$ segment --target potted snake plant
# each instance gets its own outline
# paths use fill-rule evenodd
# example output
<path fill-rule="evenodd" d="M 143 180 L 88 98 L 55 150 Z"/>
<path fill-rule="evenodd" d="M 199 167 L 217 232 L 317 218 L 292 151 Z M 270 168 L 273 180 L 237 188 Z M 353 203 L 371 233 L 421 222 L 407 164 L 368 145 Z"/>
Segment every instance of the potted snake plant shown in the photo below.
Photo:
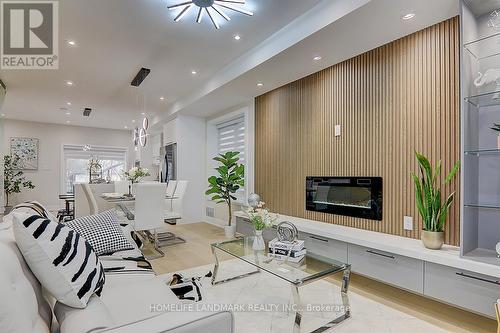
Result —
<path fill-rule="evenodd" d="M 423 228 L 421 238 L 425 247 L 431 249 L 440 249 L 444 243 L 444 229 L 448 213 L 454 199 L 455 192 L 449 194 L 444 202 L 442 202 L 442 192 L 440 184 L 438 184 L 441 171 L 441 161 L 439 161 L 433 170 L 428 158 L 416 152 L 415 153 L 419 166 L 421 179 L 415 173 L 411 173 L 415 185 L 416 199 L 416 203 L 418 211 L 423 220 Z M 446 177 L 443 185 L 450 183 L 456 175 L 460 165 L 459 160 L 454 166 L 448 176 Z"/>

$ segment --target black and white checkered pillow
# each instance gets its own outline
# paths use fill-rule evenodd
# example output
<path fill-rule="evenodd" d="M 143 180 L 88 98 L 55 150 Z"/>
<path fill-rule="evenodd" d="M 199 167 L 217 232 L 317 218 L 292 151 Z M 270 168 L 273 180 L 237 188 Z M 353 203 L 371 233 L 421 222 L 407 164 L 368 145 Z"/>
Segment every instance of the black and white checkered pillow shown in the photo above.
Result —
<path fill-rule="evenodd" d="M 110 210 L 98 214 L 82 217 L 66 223 L 66 225 L 79 233 L 84 238 L 88 241 L 98 255 L 104 255 L 111 254 L 118 251 L 129 250 L 134 249 L 134 247 L 127 239 L 120 226 L 117 214 L 114 210 Z"/>

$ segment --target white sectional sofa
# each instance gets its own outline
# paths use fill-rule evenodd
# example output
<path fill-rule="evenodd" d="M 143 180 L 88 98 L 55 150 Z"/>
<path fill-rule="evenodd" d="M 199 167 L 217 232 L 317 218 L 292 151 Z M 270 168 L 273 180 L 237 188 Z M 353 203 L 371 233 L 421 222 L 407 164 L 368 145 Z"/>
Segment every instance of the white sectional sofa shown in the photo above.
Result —
<path fill-rule="evenodd" d="M 16 244 L 12 229 L 12 223 L 7 217 L 4 222 L 0 222 L 0 262 L 3 266 L 0 272 L 0 333 L 39 333 L 130 332 L 165 332 L 186 333 L 191 332 L 224 333 L 234 333 L 234 320 L 231 312 L 210 313 L 206 312 L 156 312 L 154 305 L 174 304 L 181 303 L 167 285 L 151 271 L 138 271 L 136 263 L 132 261 L 124 261 L 120 258 L 142 255 L 138 248 L 108 257 L 101 257 L 104 267 L 126 267 L 134 271 L 130 272 L 106 272 L 106 282 L 101 297 L 93 296 L 85 309 L 75 309 L 56 302 L 48 295 L 30 270 Z"/>

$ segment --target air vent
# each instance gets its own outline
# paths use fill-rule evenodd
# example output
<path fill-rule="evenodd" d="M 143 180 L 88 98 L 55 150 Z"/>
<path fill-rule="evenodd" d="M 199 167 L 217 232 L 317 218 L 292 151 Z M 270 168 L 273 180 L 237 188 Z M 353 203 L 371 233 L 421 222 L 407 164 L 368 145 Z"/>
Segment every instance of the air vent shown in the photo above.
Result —
<path fill-rule="evenodd" d="M 141 68 L 133 80 L 132 79 L 131 85 L 137 87 L 141 85 L 141 84 L 149 74 L 150 74 L 151 70 L 146 68 Z"/>
<path fill-rule="evenodd" d="M 83 116 L 88 117 L 89 117 L 92 111 L 92 109 L 90 108 L 85 108 L 83 112 Z"/>
<path fill-rule="evenodd" d="M 206 207 L 206 216 L 209 217 L 215 217 L 215 209 L 211 207 Z"/>

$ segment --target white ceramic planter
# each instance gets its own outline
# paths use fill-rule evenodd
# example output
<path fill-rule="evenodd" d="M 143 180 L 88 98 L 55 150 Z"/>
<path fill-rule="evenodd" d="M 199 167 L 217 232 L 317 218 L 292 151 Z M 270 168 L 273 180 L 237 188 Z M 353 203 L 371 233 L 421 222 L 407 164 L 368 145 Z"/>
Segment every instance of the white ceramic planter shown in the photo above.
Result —
<path fill-rule="evenodd" d="M 260 230 L 255 230 L 255 234 L 252 248 L 256 251 L 261 251 L 265 249 L 265 242 L 262 235 L 264 231 Z"/>

